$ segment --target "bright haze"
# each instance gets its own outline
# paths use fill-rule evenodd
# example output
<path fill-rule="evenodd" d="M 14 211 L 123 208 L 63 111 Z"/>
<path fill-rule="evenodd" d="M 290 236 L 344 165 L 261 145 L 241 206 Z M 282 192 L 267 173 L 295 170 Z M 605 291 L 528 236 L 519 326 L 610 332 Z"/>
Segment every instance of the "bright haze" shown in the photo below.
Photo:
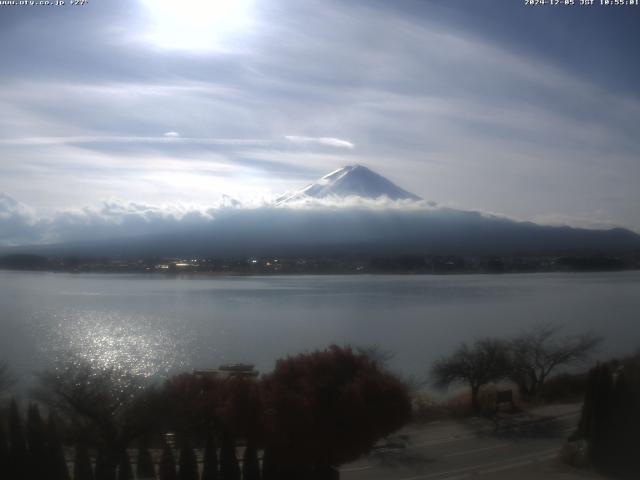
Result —
<path fill-rule="evenodd" d="M 639 56 L 640 8 L 578 7 L 532 8 L 519 1 L 460 1 L 205 0 L 95 0 L 83 7 L 0 7 L 0 80 L 0 245 L 47 243 L 124 234 L 154 234 L 160 228 L 207 223 L 217 207 L 273 205 L 344 165 L 364 165 L 409 194 L 447 207 L 493 213 L 519 220 L 595 228 L 623 227 L 640 231 Z"/>

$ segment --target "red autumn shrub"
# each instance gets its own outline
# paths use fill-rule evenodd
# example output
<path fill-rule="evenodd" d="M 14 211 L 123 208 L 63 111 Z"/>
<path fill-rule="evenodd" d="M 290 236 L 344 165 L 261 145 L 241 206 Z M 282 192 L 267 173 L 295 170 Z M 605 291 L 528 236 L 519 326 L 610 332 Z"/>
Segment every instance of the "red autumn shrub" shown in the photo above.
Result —
<path fill-rule="evenodd" d="M 356 353 L 350 348 L 332 346 L 328 349 L 308 354 L 302 354 L 278 361 L 274 372 L 263 379 L 263 397 L 267 446 L 281 465 L 334 466 L 354 460 L 369 451 L 377 441 L 403 426 L 410 419 L 411 405 L 407 387 L 393 375 L 380 367 L 376 361 L 363 353 Z"/>

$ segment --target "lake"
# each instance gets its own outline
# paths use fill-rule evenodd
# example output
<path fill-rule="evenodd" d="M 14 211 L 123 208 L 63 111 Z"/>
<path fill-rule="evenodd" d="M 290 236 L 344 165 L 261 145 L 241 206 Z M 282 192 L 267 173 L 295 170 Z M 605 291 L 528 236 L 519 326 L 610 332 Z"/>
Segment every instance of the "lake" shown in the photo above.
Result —
<path fill-rule="evenodd" d="M 628 353 L 640 348 L 640 272 L 430 276 L 432 275 L 300 276 L 238 277 L 42 273 L 0 271 L 0 358 L 5 358 L 25 385 L 35 372 L 53 366 L 71 352 L 97 365 L 123 367 L 140 374 L 154 376 L 195 368 L 214 368 L 222 363 L 241 362 L 254 363 L 260 371 L 269 371 L 277 358 L 338 343 L 365 346 L 377 345 L 395 354 L 390 366 L 399 373 L 424 379 L 432 361 L 461 342 L 485 336 L 510 336 L 543 321 L 563 324 L 566 335 L 593 331 L 606 337 L 599 356 Z"/>

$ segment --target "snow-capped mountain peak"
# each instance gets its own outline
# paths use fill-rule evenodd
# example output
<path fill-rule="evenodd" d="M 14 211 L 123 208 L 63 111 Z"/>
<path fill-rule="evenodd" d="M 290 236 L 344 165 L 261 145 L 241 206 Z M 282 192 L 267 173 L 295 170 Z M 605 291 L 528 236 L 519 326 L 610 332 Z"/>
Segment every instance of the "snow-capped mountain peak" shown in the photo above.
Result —
<path fill-rule="evenodd" d="M 370 199 L 384 197 L 394 200 L 420 200 L 421 198 L 416 195 L 404 190 L 385 178 L 364 166 L 355 164 L 343 167 L 327 174 L 314 183 L 309 185 L 298 191 L 281 196 L 276 201 L 276 205 L 307 198 L 324 198 L 333 197 L 342 198 L 352 196 Z"/>

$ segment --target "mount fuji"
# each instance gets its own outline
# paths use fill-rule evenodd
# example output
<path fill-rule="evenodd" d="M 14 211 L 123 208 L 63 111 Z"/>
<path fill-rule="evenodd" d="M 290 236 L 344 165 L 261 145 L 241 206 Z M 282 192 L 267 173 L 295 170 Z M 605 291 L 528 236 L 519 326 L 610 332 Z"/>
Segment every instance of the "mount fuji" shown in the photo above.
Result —
<path fill-rule="evenodd" d="M 558 226 L 540 225 L 477 212 L 436 206 L 405 190 L 365 167 L 352 164 L 334 171 L 298 191 L 283 195 L 270 204 L 255 208 L 244 208 L 235 201 L 225 208 L 213 210 L 211 216 L 196 222 L 174 221 L 162 231 L 135 236 L 126 234 L 106 240 L 80 240 L 52 245 L 16 247 L 16 251 L 38 252 L 51 255 L 101 255 L 126 258 L 138 258 L 152 256 L 191 258 L 204 257 L 242 257 L 260 255 L 276 256 L 346 254 L 383 255 L 557 255 L 640 253 L 640 235 L 626 229 L 595 230 Z M 392 206 L 380 201 L 350 202 L 354 198 L 369 200 L 386 199 L 398 202 Z M 324 203 L 306 200 L 331 200 L 329 209 Z"/>
<path fill-rule="evenodd" d="M 318 199 L 327 198 L 334 198 L 357 197 L 368 199 L 375 199 L 383 197 L 393 200 L 421 200 L 420 197 L 401 188 L 380 175 L 361 165 L 356 164 L 343 167 L 324 176 L 317 181 L 295 192 L 282 195 L 275 200 L 276 205 L 284 205 L 291 202 L 312 198 Z"/>

